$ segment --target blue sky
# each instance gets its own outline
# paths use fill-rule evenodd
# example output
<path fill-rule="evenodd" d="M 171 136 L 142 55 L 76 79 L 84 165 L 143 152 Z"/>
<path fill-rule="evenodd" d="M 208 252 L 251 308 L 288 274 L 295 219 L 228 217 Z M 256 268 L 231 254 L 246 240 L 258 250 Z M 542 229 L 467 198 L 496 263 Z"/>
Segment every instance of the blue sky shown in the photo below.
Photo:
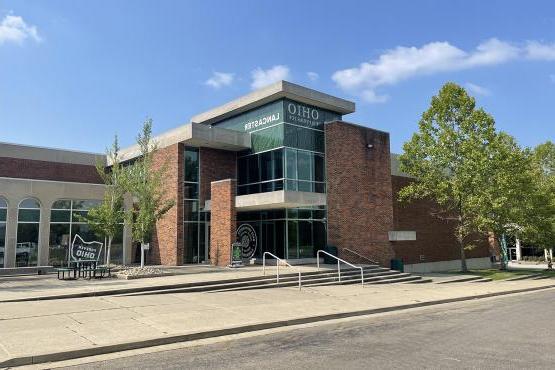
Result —
<path fill-rule="evenodd" d="M 118 134 L 123 146 L 132 144 L 144 118 L 153 117 L 155 133 L 159 133 L 189 121 L 191 116 L 244 94 L 275 79 L 281 78 L 357 102 L 357 113 L 346 116 L 346 120 L 391 132 L 392 151 L 399 152 L 403 143 L 416 130 L 419 117 L 443 83 L 453 81 L 465 86 L 483 107 L 494 116 L 499 128 L 515 136 L 522 145 L 531 146 L 555 137 L 555 3 L 548 1 L 282 1 L 80 1 L 0 0 L 0 141 L 101 152 L 110 144 L 114 134 Z"/>

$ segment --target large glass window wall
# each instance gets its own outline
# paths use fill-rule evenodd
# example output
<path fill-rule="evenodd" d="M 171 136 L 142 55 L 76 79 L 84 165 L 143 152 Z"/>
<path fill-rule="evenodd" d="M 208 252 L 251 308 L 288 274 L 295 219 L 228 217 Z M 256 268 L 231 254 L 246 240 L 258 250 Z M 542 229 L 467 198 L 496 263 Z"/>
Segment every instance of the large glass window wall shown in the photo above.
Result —
<path fill-rule="evenodd" d="M 97 200 L 76 200 L 67 199 L 55 201 L 52 205 L 51 211 L 49 245 L 49 264 L 53 266 L 62 266 L 68 264 L 70 246 L 76 234 L 77 234 L 86 241 L 98 241 L 105 244 L 106 240 L 101 240 L 102 236 L 97 235 L 92 231 L 87 223 L 86 218 L 89 210 L 97 205 L 101 202 Z M 112 241 L 110 250 L 111 254 L 110 259 L 111 263 L 123 263 L 123 224 Z M 104 247 L 98 261 L 105 261 L 106 245 Z"/>
<path fill-rule="evenodd" d="M 281 258 L 297 259 L 315 257 L 317 250 L 326 247 L 326 214 L 325 207 L 311 208 L 263 211 L 241 212 L 237 214 L 237 225 L 248 224 L 252 226 L 257 235 L 258 245 L 254 257 L 260 259 L 265 251 L 270 252 Z"/>
<path fill-rule="evenodd" d="M 203 263 L 208 261 L 209 255 L 208 249 L 209 243 L 209 213 L 201 212 L 200 207 L 199 195 L 200 179 L 200 154 L 198 148 L 190 147 L 186 147 L 184 155 L 184 177 L 183 192 L 184 226 L 183 230 L 184 240 L 184 263 Z"/>
<path fill-rule="evenodd" d="M 291 148 L 281 148 L 261 153 L 246 155 L 238 158 L 238 195 L 250 194 L 282 190 L 313 192 L 326 193 L 324 154 Z"/>

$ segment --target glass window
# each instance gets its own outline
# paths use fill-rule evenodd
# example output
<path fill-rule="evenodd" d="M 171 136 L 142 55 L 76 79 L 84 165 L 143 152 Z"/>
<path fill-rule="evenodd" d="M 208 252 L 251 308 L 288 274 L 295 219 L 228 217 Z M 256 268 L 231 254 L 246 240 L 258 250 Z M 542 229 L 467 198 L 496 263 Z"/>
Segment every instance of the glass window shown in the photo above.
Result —
<path fill-rule="evenodd" d="M 325 181 L 325 167 L 324 156 L 318 154 L 314 154 L 314 180 L 322 182 Z"/>
<path fill-rule="evenodd" d="M 287 258 L 293 259 L 298 258 L 298 234 L 297 236 L 298 230 L 298 221 L 287 221 L 288 228 L 287 232 L 288 250 L 288 254 Z"/>
<path fill-rule="evenodd" d="M 184 199 L 198 199 L 199 195 L 199 184 L 197 183 L 186 183 L 188 182 L 184 183 Z"/>
<path fill-rule="evenodd" d="M 247 158 L 249 157 L 240 157 L 242 158 L 238 158 L 238 183 L 239 185 L 248 183 L 248 165 Z"/>
<path fill-rule="evenodd" d="M 71 209 L 71 201 L 69 200 L 57 200 L 59 201 L 55 201 L 52 206 L 52 209 L 67 209 L 67 210 Z"/>
<path fill-rule="evenodd" d="M 308 181 L 312 180 L 312 171 L 311 167 L 312 157 L 311 153 L 302 151 L 298 151 L 297 156 L 297 163 L 298 179 L 301 180 L 308 180 Z"/>
<path fill-rule="evenodd" d="M 297 151 L 293 149 L 286 149 L 286 177 L 290 179 L 296 179 L 297 177 Z"/>
<path fill-rule="evenodd" d="M 185 181 L 194 182 L 199 182 L 199 153 L 198 148 L 187 147 L 185 151 L 185 156 L 184 160 L 185 164 L 185 172 L 184 177 Z"/>
<path fill-rule="evenodd" d="M 7 202 L 4 198 L 0 197 L 0 268 L 4 267 L 5 245 L 6 232 L 7 210 Z"/>
<path fill-rule="evenodd" d="M 4 267 L 5 243 L 6 231 L 6 223 L 4 222 L 0 222 L 0 268 Z"/>
<path fill-rule="evenodd" d="M 299 221 L 298 223 L 299 257 L 300 258 L 310 258 L 315 256 L 315 252 L 313 243 L 312 238 L 312 222 L 308 221 Z"/>
<path fill-rule="evenodd" d="M 251 183 L 259 182 L 260 181 L 259 160 L 258 155 L 247 156 L 248 172 L 248 182 Z"/>
<path fill-rule="evenodd" d="M 284 177 L 283 174 L 283 149 L 278 149 L 280 150 L 273 151 L 273 155 L 274 175 L 273 179 L 279 179 Z"/>
<path fill-rule="evenodd" d="M 16 250 L 16 267 L 24 267 L 37 266 L 38 262 L 38 248 L 40 224 L 38 223 L 18 223 Z"/>
<path fill-rule="evenodd" d="M 261 177 L 261 181 L 265 181 L 274 179 L 273 174 L 273 152 L 265 152 L 260 154 L 260 161 Z"/>
<path fill-rule="evenodd" d="M 49 264 L 52 266 L 59 266 L 66 265 L 69 259 L 69 248 L 71 243 L 70 238 L 70 223 L 63 223 L 59 224 L 53 223 L 50 226 L 49 260 Z"/>
<path fill-rule="evenodd" d="M 40 203 L 36 200 L 32 198 L 28 198 L 20 202 L 19 208 L 22 209 L 40 209 Z"/>
<path fill-rule="evenodd" d="M 71 220 L 71 211 L 69 210 L 52 210 L 51 213 L 51 222 L 64 222 L 69 223 Z"/>
<path fill-rule="evenodd" d="M 184 203 L 184 221 L 198 221 L 199 219 L 199 202 L 196 200 L 185 200 Z"/>

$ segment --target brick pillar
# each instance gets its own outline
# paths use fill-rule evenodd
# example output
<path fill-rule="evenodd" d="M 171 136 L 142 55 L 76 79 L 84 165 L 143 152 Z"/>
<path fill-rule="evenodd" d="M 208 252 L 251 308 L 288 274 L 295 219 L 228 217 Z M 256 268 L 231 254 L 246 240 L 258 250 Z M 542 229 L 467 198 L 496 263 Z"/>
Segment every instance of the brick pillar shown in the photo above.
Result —
<path fill-rule="evenodd" d="M 341 250 L 347 248 L 388 266 L 394 252 L 387 233 L 393 229 L 393 214 L 389 138 L 387 133 L 340 121 L 325 124 L 327 191 L 328 232 L 328 244 L 338 247 L 340 256 L 349 260 L 354 260 L 355 256 Z"/>
<path fill-rule="evenodd" d="M 231 244 L 236 240 L 236 211 L 235 207 L 236 179 L 225 179 L 227 180 L 213 181 L 211 184 L 211 215 L 210 256 L 211 264 L 219 266 L 228 266 L 231 262 Z"/>
<path fill-rule="evenodd" d="M 157 223 L 151 241 L 151 249 L 147 255 L 147 262 L 151 264 L 174 265 L 179 265 L 183 264 L 183 250 L 184 246 L 183 233 L 183 151 L 184 151 L 183 144 L 178 143 L 158 150 L 154 156 L 153 165 L 155 168 L 159 168 L 165 164 L 167 166 L 162 185 L 165 191 L 165 199 L 174 200 L 175 204 Z"/>

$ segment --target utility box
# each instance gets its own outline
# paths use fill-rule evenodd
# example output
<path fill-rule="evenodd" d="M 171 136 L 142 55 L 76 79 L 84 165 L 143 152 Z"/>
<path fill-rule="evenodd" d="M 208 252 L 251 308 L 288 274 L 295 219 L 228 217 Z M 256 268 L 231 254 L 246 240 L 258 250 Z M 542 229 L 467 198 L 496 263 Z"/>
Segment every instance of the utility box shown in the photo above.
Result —
<path fill-rule="evenodd" d="M 402 259 L 391 259 L 390 263 L 391 267 L 389 267 L 393 270 L 396 270 L 402 272 L 404 272 L 404 263 Z"/>

